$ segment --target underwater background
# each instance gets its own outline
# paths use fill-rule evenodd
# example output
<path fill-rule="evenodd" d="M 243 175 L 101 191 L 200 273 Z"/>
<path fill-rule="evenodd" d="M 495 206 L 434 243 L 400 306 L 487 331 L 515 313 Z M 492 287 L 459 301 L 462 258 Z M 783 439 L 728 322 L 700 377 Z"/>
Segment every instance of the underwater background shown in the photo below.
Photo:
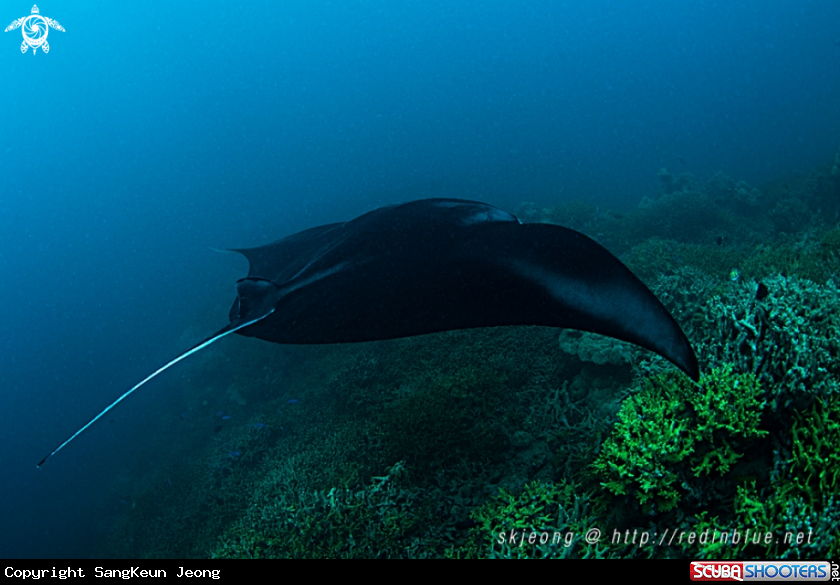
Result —
<path fill-rule="evenodd" d="M 831 0 L 653 1 L 366 0 L 122 2 L 49 0 L 37 7 L 66 30 L 48 29 L 49 52 L 20 51 L 21 29 L 0 33 L 0 507 L 0 557 L 543 556 L 838 558 L 840 512 L 840 317 L 840 4 Z M 377 207 L 426 197 L 474 198 L 517 214 L 522 220 L 552 222 L 582 231 L 606 246 L 646 282 L 680 322 L 698 354 L 704 377 L 699 387 L 651 353 L 605 338 L 543 328 L 498 328 L 345 346 L 293 347 L 230 336 L 174 367 L 122 403 L 39 470 L 34 464 L 109 403 L 166 361 L 223 326 L 247 261 L 211 249 L 258 246 L 314 225 L 347 220 Z M 592 526 L 603 533 L 758 529 L 780 536 L 771 544 L 663 546 L 582 542 Z M 515 530 L 574 534 L 572 544 L 510 546 L 494 536 Z M 0 3 L 0 26 L 31 14 L 29 2 Z M 784 532 L 811 534 L 807 544 L 784 543 Z"/>

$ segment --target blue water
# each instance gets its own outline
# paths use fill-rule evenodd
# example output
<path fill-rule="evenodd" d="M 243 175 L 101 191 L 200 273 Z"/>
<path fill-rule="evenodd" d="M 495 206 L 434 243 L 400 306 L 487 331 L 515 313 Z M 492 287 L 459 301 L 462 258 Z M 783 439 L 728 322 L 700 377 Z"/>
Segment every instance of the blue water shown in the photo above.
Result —
<path fill-rule="evenodd" d="M 369 0 L 118 2 L 49 0 L 38 4 L 42 15 L 58 20 L 67 32 L 49 30 L 50 53 L 20 54 L 21 29 L 0 34 L 0 307 L 4 308 L 0 338 L 0 557 L 88 557 L 132 494 L 115 492 L 120 476 L 150 468 L 176 437 L 182 405 L 169 389 L 179 380 L 177 368 L 122 404 L 39 471 L 34 464 L 118 395 L 180 351 L 225 324 L 235 281 L 248 271 L 245 260 L 209 248 L 256 246 L 312 225 L 348 219 L 380 205 L 435 195 L 479 199 L 511 211 L 524 200 L 547 206 L 571 198 L 628 210 L 658 188 L 656 172 L 663 167 L 704 177 L 720 171 L 752 184 L 829 162 L 840 144 L 840 4 L 833 0 L 653 1 Z M 0 5 L 0 27 L 29 14 L 31 0 Z"/>

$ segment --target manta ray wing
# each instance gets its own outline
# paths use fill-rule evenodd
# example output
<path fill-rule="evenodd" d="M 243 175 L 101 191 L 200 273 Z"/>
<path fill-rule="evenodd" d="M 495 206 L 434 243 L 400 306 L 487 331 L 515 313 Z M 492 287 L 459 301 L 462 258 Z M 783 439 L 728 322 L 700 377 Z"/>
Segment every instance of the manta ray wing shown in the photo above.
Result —
<path fill-rule="evenodd" d="M 230 311 L 230 324 L 169 362 L 130 389 L 39 462 L 40 466 L 125 398 L 166 369 L 230 333 L 286 344 L 317 344 L 382 340 L 460 329 L 517 325 L 534 325 L 580 329 L 634 343 L 663 356 L 697 382 L 700 374 L 697 359 L 683 331 L 654 294 L 625 266 L 600 244 L 575 230 L 547 224 L 521 224 L 515 216 L 480 202 L 449 199 L 428 199 L 377 209 L 348 222 L 315 227 L 260 247 L 236 250 L 249 259 L 249 275 L 236 283 L 237 296 Z"/>

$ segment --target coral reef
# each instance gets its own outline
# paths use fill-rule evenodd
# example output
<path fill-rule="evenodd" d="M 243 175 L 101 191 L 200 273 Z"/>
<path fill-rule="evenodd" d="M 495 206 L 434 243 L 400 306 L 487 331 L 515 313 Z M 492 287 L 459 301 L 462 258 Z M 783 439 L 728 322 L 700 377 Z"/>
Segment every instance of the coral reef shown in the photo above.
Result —
<path fill-rule="evenodd" d="M 388 558 L 404 556 L 420 557 L 428 554 L 427 543 L 415 536 L 421 526 L 427 526 L 431 519 L 422 515 L 426 509 L 418 502 L 424 495 L 422 490 L 407 489 L 406 471 L 402 463 L 398 462 L 383 476 L 371 478 L 371 483 L 355 490 L 333 488 L 328 491 L 301 492 L 248 511 L 244 517 L 228 529 L 210 556 L 216 558 Z"/>
<path fill-rule="evenodd" d="M 840 461 L 840 398 L 835 396 L 826 402 L 816 401 L 809 410 L 794 412 L 791 447 L 775 451 L 775 464 L 771 481 L 758 488 L 755 479 L 739 486 L 733 505 L 733 515 L 729 517 L 717 516 L 710 519 L 704 513 L 699 519 L 698 526 L 709 526 L 719 531 L 733 534 L 739 530 L 743 538 L 729 546 L 710 546 L 700 550 L 698 557 L 724 559 L 757 558 L 797 559 L 834 558 L 840 553 L 840 541 L 835 533 L 840 517 L 840 503 L 836 500 L 840 489 L 838 465 Z M 745 531 L 749 529 L 754 533 L 752 539 Z"/>
<path fill-rule="evenodd" d="M 711 297 L 702 308 L 705 324 L 703 337 L 695 340 L 695 348 L 707 364 L 734 363 L 738 371 L 754 373 L 768 387 L 768 401 L 774 411 L 808 405 L 813 398 L 825 399 L 840 392 L 840 291 L 831 281 L 823 286 L 792 276 L 774 276 L 761 280 L 769 293 L 761 301 L 756 298 L 757 284 L 753 282 L 734 283 L 726 295 Z"/>
<path fill-rule="evenodd" d="M 606 556 L 607 549 L 596 544 L 590 547 L 582 538 L 596 523 L 596 517 L 590 513 L 590 494 L 580 492 L 580 486 L 565 481 L 557 483 L 536 481 L 528 484 L 517 494 L 502 490 L 487 503 L 474 511 L 471 516 L 475 523 L 466 542 L 457 548 L 451 547 L 446 552 L 447 558 L 594 558 Z"/>
<path fill-rule="evenodd" d="M 672 510 L 687 493 L 685 486 L 701 475 L 725 474 L 754 440 L 768 434 L 759 428 L 763 406 L 759 384 L 753 375 L 734 375 L 730 366 L 711 371 L 703 378 L 699 389 L 684 377 L 669 373 L 645 380 L 642 390 L 624 402 L 612 434 L 603 443 L 601 452 L 592 466 L 603 487 L 617 496 L 630 495 L 647 515 Z"/>
<path fill-rule="evenodd" d="M 644 280 L 681 324 L 699 355 L 704 377 L 695 385 L 662 359 L 636 347 L 589 334 L 528 327 L 453 332 L 377 343 L 297 348 L 243 341 L 226 345 L 223 359 L 200 359 L 186 365 L 180 388 L 186 412 L 182 443 L 155 450 L 155 468 L 134 474 L 123 469 L 114 479 L 115 492 L 132 485 L 131 503 L 122 509 L 99 556 L 171 558 L 200 557 L 701 558 L 835 558 L 840 555 L 840 484 L 840 224 L 840 181 L 830 166 L 799 176 L 785 177 L 754 187 L 719 173 L 706 180 L 659 171 L 661 189 L 624 216 L 581 202 L 562 202 L 547 210 L 525 203 L 517 212 L 527 221 L 549 221 L 584 231 L 612 249 Z M 593 527 L 602 530 L 601 539 L 582 539 Z M 667 546 L 657 540 L 663 533 L 677 538 Z M 214 411 L 235 413 L 222 423 Z"/>
<path fill-rule="evenodd" d="M 638 350 L 637 346 L 611 338 L 589 333 L 570 330 L 562 330 L 559 336 L 559 346 L 561 351 L 577 356 L 582 362 L 591 362 L 598 365 L 612 364 L 617 365 L 628 365 L 634 363 Z"/>

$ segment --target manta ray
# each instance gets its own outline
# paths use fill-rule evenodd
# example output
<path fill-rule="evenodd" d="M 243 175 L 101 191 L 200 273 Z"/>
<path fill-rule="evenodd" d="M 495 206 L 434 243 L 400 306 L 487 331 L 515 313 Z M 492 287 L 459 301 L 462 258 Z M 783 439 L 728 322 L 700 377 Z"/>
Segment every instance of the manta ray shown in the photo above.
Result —
<path fill-rule="evenodd" d="M 526 325 L 576 329 L 596 333 L 639 345 L 669 360 L 693 380 L 699 380 L 698 361 L 684 332 L 655 295 L 618 259 L 594 240 L 577 231 L 551 224 L 523 224 L 513 215 L 484 203 L 454 199 L 428 199 L 379 208 L 350 221 L 314 227 L 260 247 L 232 250 L 245 256 L 250 266 L 248 275 L 235 284 L 237 295 L 229 314 L 229 323 L 211 336 L 174 358 L 127 391 L 38 463 L 38 467 L 141 386 L 176 363 L 231 333 L 283 344 L 327 344 L 385 340 L 459 329 Z"/>

